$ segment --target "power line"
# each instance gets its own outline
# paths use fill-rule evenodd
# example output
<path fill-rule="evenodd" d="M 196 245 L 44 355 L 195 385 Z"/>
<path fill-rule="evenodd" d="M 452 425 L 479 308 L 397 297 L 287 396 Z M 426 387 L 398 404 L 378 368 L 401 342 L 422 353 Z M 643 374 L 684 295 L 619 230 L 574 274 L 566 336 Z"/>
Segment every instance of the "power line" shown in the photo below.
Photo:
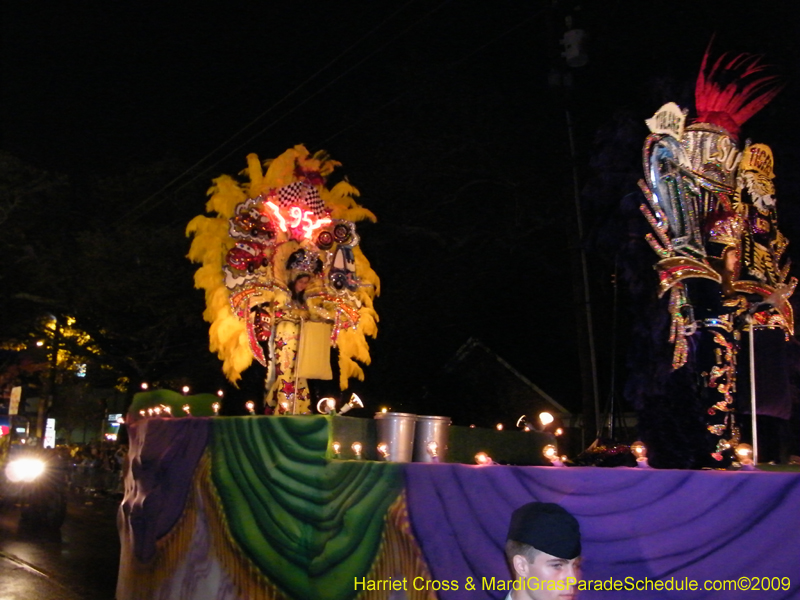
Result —
<path fill-rule="evenodd" d="M 260 136 L 314 98 L 319 95 L 338 81 L 371 59 L 374 55 L 378 53 L 395 41 L 443 6 L 452 0 L 445 0 L 441 4 L 406 29 L 401 32 L 351 67 L 343 72 L 313 93 L 307 96 L 269 124 L 245 140 L 233 149 L 180 186 L 175 189 L 176 192 L 183 188 L 191 183 L 203 174 L 223 161 L 238 152 L 249 143 Z"/>
<path fill-rule="evenodd" d="M 323 146 L 344 133 L 357 126 L 366 119 L 371 118 L 382 111 L 410 94 L 412 90 L 408 89 L 391 100 L 376 108 L 372 109 L 361 115 L 357 120 L 328 137 L 319 142 L 319 146 Z M 468 59 L 494 44 L 544 12 L 544 9 L 520 21 L 494 38 L 474 49 L 466 55 L 457 60 L 453 65 L 460 65 Z"/>
<path fill-rule="evenodd" d="M 209 153 L 123 216 L 117 224 L 119 226 L 152 210 L 165 201 L 166 197 L 159 199 L 160 195 L 223 147 L 233 140 L 294 94 L 362 42 L 416 0 L 409 1 L 352 45 L 257 117 Z M 336 83 L 350 73 L 357 69 L 373 57 L 452 1 L 445 0 L 407 27 L 389 39 L 365 57 L 293 106 L 266 126 L 243 141 L 226 154 L 200 171 L 172 191 L 177 192 L 189 185 L 211 169 L 237 152 Z M 459 65 L 518 29 L 545 11 L 543 9 L 520 21 L 459 59 L 454 64 Z M 412 91 L 408 90 L 377 108 L 368 112 L 354 123 L 342 129 L 325 139 L 321 144 L 326 143 L 359 124 L 364 118 L 373 116 L 407 95 Z"/>
<path fill-rule="evenodd" d="M 220 150 L 246 131 L 328 69 L 393 19 L 401 12 L 417 0 L 408 1 L 360 38 L 264 111 L 208 153 L 121 217 L 117 224 L 119 226 L 138 217 L 137 212 L 144 214 L 162 202 L 162 200 L 152 205 L 147 206 L 173 185 L 202 164 Z M 193 181 L 201 174 L 220 163 L 254 138 L 251 137 L 224 156 L 199 173 L 174 191 L 178 191 Z M 290 111 L 277 119 L 256 135 L 260 135 L 310 99 L 319 94 L 321 90 L 309 97 Z M 377 50 L 368 55 L 368 59 L 389 44 L 384 44 Z M 341 77 L 341 75 L 321 89 L 324 90 Z M 446 0 L 431 13 L 435 11 L 450 0 Z M 362 64 L 366 58 L 355 65 Z M 395 40 L 400 36 L 395 36 L 391 41 Z M 352 71 L 354 67 L 344 73 Z"/>

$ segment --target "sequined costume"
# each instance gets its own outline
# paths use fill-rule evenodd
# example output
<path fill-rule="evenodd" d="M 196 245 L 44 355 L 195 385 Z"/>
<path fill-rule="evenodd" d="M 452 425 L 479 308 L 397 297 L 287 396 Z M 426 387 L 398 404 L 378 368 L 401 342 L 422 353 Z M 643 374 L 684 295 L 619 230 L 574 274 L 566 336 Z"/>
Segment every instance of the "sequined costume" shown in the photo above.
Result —
<path fill-rule="evenodd" d="M 354 201 L 359 192 L 345 180 L 328 189 L 324 181 L 338 164 L 322 152 L 311 154 L 302 146 L 297 146 L 268 162 L 265 173 L 257 156 L 248 155 L 248 183 L 240 183 L 227 175 L 214 180 L 207 209 L 216 216 L 198 216 L 189 223 L 187 233 L 194 237 L 188 258 L 202 264 L 195 276 L 195 284 L 206 291 L 207 308 L 203 316 L 210 322 L 210 348 L 221 357 L 225 374 L 234 384 L 254 359 L 266 368 L 265 403 L 270 411 L 298 414 L 310 412 L 307 379 L 331 379 L 330 349 L 335 346 L 339 355 L 340 388 L 345 389 L 351 376 L 363 379 L 364 373 L 356 361 L 367 364 L 370 359 L 365 336 L 375 336 L 377 329 L 373 299 L 379 292 L 379 280 L 360 248 L 354 221 L 376 217 Z"/>
<path fill-rule="evenodd" d="M 742 54 L 733 58 L 723 55 L 710 64 L 707 51 L 696 86 L 697 120 L 686 127 L 686 113 L 673 103 L 666 104 L 647 123 L 651 131 L 643 147 L 645 180 L 639 183 L 648 201 L 640 207 L 653 231 L 645 236 L 660 259 L 656 265 L 661 295 L 669 294 L 671 321 L 669 341 L 674 347 L 672 369 L 682 369 L 689 361 L 699 380 L 693 392 L 699 395 L 698 430 L 688 435 L 694 439 L 700 439 L 699 423 L 703 423 L 705 441 L 698 444 L 699 451 L 688 464 L 668 466 L 723 467 L 732 461 L 732 447 L 739 441 L 739 430 L 734 416 L 741 330 L 749 327 L 747 318 L 753 311 L 759 321 L 770 321 L 792 333 L 791 309 L 787 302 L 774 314 L 759 310 L 763 301 L 780 287 L 789 295 L 795 283 L 784 286 L 789 268 L 780 261 L 787 242 L 777 229 L 776 216 L 766 199 L 756 205 L 744 191 L 765 188 L 763 166 L 772 161 L 763 145 L 748 146 L 742 154 L 737 138 L 741 124 L 767 103 L 778 91 L 771 76 L 763 76 L 759 58 Z"/>

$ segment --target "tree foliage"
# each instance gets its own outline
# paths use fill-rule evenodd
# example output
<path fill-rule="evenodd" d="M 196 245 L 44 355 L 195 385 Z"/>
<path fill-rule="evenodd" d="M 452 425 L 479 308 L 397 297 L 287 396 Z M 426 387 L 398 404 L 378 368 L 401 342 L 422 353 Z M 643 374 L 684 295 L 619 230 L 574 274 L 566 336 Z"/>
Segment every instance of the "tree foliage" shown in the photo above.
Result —
<path fill-rule="evenodd" d="M 199 190 L 187 191 L 187 196 L 173 199 L 153 223 L 136 219 L 123 225 L 122 216 L 147 193 L 156 188 L 175 165 L 159 164 L 136 170 L 125 176 L 72 178 L 54 177 L 7 157 L 0 164 L 0 188 L 3 192 L 4 221 L 0 225 L 0 260 L 4 266 L 0 275 L 0 309 L 4 313 L 0 337 L 10 349 L 30 345 L 49 331 L 52 345 L 55 318 L 60 325 L 57 347 L 73 364 L 58 360 L 60 370 L 72 372 L 77 364 L 86 365 L 86 383 L 105 388 L 127 388 L 140 381 L 178 381 L 208 372 L 201 315 L 201 296 L 192 290 L 191 267 L 184 257 L 188 246 L 183 235 L 184 220 L 176 217 L 175 206 Z M 193 196 L 184 209 L 191 211 L 196 203 Z"/>

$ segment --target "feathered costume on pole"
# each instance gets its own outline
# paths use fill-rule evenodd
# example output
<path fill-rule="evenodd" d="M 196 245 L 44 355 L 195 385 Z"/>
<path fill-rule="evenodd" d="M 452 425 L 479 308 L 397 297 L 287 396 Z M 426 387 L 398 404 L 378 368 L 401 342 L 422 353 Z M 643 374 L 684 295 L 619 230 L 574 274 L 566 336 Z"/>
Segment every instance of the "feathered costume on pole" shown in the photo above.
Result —
<path fill-rule="evenodd" d="M 737 144 L 741 125 L 767 104 L 780 90 L 774 75 L 767 75 L 759 57 L 743 53 L 734 57 L 724 54 L 712 62 L 708 47 L 696 83 L 697 120 L 685 127 L 685 112 L 672 102 L 662 107 L 647 123 L 651 131 L 643 150 L 645 180 L 639 183 L 647 201 L 640 209 L 654 230 L 645 237 L 660 259 L 655 267 L 659 275 L 659 297 L 669 293 L 670 328 L 669 341 L 673 346 L 672 371 L 688 367 L 691 377 L 671 376 L 664 386 L 673 395 L 684 395 L 687 408 L 698 413 L 688 420 L 698 424 L 697 430 L 666 433 L 653 431 L 650 443 L 657 446 L 654 454 L 669 455 L 669 440 L 683 439 L 691 448 L 685 458 L 664 460 L 661 466 L 674 467 L 727 466 L 740 435 L 734 416 L 738 349 L 746 315 L 756 313 L 756 320 L 793 333 L 793 313 L 787 301 L 797 282 L 793 279 L 787 284 L 788 267 L 782 256 L 788 242 L 777 230 L 771 152 L 764 144 L 748 145 L 742 152 Z M 764 196 L 760 204 L 772 204 L 772 208 L 755 208 L 748 190 L 759 188 Z M 754 310 L 770 298 L 770 310 Z"/>
<path fill-rule="evenodd" d="M 366 336 L 376 337 L 378 317 L 372 303 L 381 283 L 360 248 L 354 222 L 366 219 L 376 221 L 374 214 L 356 203 L 358 191 L 345 180 L 328 189 L 323 182 L 338 164 L 321 151 L 312 155 L 300 144 L 264 164 L 266 173 L 255 153 L 247 156 L 247 183 L 241 183 L 226 174 L 214 180 L 206 210 L 215 216 L 197 216 L 187 225 L 187 235 L 194 236 L 188 257 L 201 265 L 195 275 L 195 287 L 205 290 L 206 306 L 204 317 L 210 324 L 210 348 L 223 362 L 223 372 L 235 384 L 254 358 L 268 369 L 265 385 L 266 402 L 278 412 L 306 413 L 309 403 L 306 379 L 332 379 L 329 358 L 331 345 L 337 347 L 341 389 L 346 389 L 350 377 L 364 378 L 364 371 L 356 361 L 369 365 L 370 357 Z"/>

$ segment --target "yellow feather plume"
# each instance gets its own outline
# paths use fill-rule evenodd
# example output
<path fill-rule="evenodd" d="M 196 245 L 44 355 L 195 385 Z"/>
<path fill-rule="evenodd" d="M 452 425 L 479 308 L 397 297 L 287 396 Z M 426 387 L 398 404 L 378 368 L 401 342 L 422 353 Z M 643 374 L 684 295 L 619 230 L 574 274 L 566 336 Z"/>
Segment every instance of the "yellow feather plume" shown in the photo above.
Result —
<path fill-rule="evenodd" d="M 233 311 L 230 301 L 230 292 L 225 285 L 223 268 L 228 251 L 236 244 L 229 234 L 229 221 L 240 203 L 302 179 L 320 181 L 332 173 L 341 163 L 333 160 L 323 150 L 312 154 L 302 145 L 297 145 L 275 158 L 261 163 L 256 154 L 247 155 L 247 167 L 241 173 L 248 181 L 242 184 L 226 174 L 216 178 L 209 189 L 206 210 L 212 216 L 198 215 L 187 224 L 186 234 L 193 239 L 187 258 L 201 265 L 195 273 L 194 285 L 205 292 L 206 307 L 202 317 L 209 322 L 209 347 L 223 362 L 223 372 L 234 384 L 253 361 L 246 325 Z M 339 358 L 341 388 L 345 389 L 350 378 L 364 379 L 364 372 L 357 362 L 370 364 L 369 348 L 365 336 L 376 337 L 378 316 L 374 309 L 373 298 L 380 294 L 380 280 L 361 250 L 357 246 L 354 250 L 356 274 L 361 284 L 355 294 L 361 303 L 358 326 L 341 331 L 336 340 Z M 323 185 L 316 185 L 321 197 L 332 218 L 352 221 L 377 220 L 373 213 L 356 202 L 359 191 L 346 180 L 329 189 Z M 274 292 L 262 290 L 257 298 L 262 301 L 288 302 L 289 298 L 283 288 L 287 287 L 286 258 L 301 246 L 294 241 L 279 245 L 273 260 L 272 280 L 278 286 Z M 317 289 L 312 285 L 308 291 L 313 293 Z"/>

